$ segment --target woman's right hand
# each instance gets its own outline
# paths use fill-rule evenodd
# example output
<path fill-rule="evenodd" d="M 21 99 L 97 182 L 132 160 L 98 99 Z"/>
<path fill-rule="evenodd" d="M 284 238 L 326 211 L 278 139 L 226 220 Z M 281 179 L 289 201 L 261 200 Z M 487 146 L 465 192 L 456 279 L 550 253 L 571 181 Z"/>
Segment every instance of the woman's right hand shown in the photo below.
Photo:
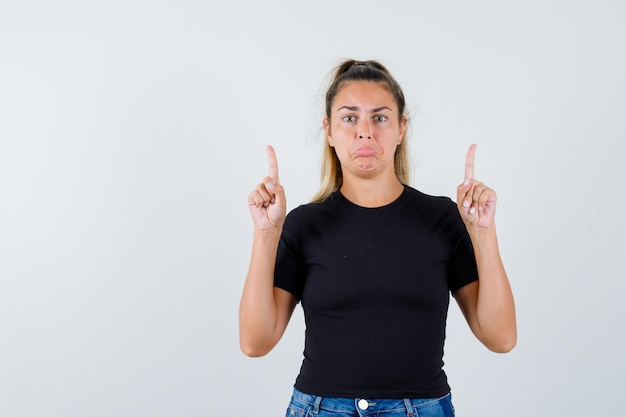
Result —
<path fill-rule="evenodd" d="M 286 215 L 286 201 L 283 187 L 279 184 L 278 166 L 275 151 L 271 146 L 267 146 L 267 155 L 268 159 L 269 175 L 264 178 L 262 182 L 258 184 L 248 197 L 248 204 L 254 223 L 255 231 L 267 231 L 273 229 L 281 229 Z"/>

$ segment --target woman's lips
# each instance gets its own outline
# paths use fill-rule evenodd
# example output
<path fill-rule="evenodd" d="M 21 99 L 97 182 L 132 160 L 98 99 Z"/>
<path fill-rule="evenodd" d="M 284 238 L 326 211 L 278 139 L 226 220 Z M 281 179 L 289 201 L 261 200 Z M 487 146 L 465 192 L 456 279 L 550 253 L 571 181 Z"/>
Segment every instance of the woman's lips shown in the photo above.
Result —
<path fill-rule="evenodd" d="M 363 148 L 361 149 L 357 149 L 354 153 L 353 155 L 356 157 L 365 157 L 374 156 L 376 153 L 376 151 L 372 149 L 367 148 Z"/>

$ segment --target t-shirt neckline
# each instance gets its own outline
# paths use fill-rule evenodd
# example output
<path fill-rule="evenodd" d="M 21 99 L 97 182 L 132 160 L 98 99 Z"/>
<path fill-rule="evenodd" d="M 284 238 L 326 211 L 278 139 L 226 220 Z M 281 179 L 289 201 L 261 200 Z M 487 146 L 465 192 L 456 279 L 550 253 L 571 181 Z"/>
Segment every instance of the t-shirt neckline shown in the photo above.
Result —
<path fill-rule="evenodd" d="M 340 190 L 334 191 L 338 201 L 344 206 L 350 209 L 362 212 L 363 213 L 374 213 L 381 214 L 387 212 L 394 211 L 398 208 L 404 205 L 408 200 L 409 196 L 409 187 L 403 184 L 403 190 L 401 194 L 393 201 L 388 204 L 382 206 L 374 207 L 365 207 L 354 203 L 348 199 L 342 194 Z"/>

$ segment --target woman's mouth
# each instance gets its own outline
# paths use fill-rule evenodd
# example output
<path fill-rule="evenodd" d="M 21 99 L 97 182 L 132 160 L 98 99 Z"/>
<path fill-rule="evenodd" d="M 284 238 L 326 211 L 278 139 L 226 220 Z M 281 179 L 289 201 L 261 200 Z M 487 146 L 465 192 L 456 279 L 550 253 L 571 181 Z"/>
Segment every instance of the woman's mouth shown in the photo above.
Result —
<path fill-rule="evenodd" d="M 353 156 L 358 157 L 366 157 L 373 156 L 377 153 L 376 152 L 374 149 L 366 148 L 359 148 L 361 149 L 357 149 L 353 154 Z"/>

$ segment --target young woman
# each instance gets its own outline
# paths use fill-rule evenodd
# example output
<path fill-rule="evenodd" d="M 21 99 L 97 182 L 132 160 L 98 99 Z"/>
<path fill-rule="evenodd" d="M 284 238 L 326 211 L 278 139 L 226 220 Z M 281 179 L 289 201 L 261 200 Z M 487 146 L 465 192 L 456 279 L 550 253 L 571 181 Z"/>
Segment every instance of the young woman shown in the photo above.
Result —
<path fill-rule="evenodd" d="M 456 204 L 448 198 L 428 196 L 408 186 L 408 157 L 406 147 L 407 120 L 403 91 L 385 67 L 376 61 L 346 61 L 340 65 L 326 95 L 326 112 L 323 122 L 326 138 L 321 187 L 311 203 L 296 208 L 286 216 L 285 192 L 280 184 L 275 150 L 268 146 L 269 173 L 247 198 L 254 223 L 253 251 L 240 305 L 240 345 L 246 356 L 262 356 L 278 343 L 298 302 L 302 303 L 306 324 L 304 359 L 286 416 L 318 415 L 322 417 L 371 414 L 389 416 L 454 416 L 449 387 L 442 363 L 449 295 L 453 294 L 473 333 L 490 351 L 509 352 L 516 344 L 516 323 L 513 297 L 498 249 L 495 225 L 496 193 L 473 177 L 475 144 L 468 150 L 463 183 L 458 186 Z"/>

